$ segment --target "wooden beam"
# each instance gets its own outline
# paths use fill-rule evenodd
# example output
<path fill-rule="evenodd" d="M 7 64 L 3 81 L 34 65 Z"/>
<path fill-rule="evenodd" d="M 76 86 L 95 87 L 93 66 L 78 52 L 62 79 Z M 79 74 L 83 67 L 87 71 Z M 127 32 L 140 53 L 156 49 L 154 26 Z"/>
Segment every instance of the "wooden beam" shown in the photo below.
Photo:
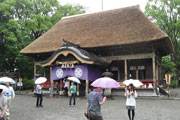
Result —
<path fill-rule="evenodd" d="M 107 61 L 117 60 L 121 60 L 130 59 L 128 60 L 133 59 L 143 59 L 152 58 L 153 54 L 152 53 L 149 53 L 145 54 L 140 54 L 126 55 L 113 56 L 101 57 L 101 58 Z"/>

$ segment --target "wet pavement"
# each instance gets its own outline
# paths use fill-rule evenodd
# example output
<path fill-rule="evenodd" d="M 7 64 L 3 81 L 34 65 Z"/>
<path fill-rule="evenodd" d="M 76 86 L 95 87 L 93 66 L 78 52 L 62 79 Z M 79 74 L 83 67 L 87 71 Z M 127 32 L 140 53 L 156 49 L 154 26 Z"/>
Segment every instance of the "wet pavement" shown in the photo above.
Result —
<path fill-rule="evenodd" d="M 68 107 L 69 99 L 68 97 L 55 97 L 51 98 L 47 97 L 44 97 L 43 103 L 44 107 L 42 108 L 36 108 L 35 105 L 36 101 L 36 97 L 34 97 L 31 95 L 16 95 L 16 99 L 12 101 L 11 112 L 11 120 L 87 120 L 84 116 L 84 112 L 86 111 L 86 99 L 82 98 L 77 98 L 77 102 L 76 106 L 70 107 Z M 180 120 L 180 115 L 179 117 L 180 109 L 180 100 L 176 99 L 177 100 L 167 99 L 158 99 L 144 98 L 142 99 L 137 99 L 137 106 L 135 120 Z M 126 99 L 123 97 L 115 97 L 115 99 L 113 100 L 107 100 L 105 104 L 102 107 L 102 111 L 104 119 L 105 120 L 128 120 L 127 111 L 125 108 L 125 103 Z"/>

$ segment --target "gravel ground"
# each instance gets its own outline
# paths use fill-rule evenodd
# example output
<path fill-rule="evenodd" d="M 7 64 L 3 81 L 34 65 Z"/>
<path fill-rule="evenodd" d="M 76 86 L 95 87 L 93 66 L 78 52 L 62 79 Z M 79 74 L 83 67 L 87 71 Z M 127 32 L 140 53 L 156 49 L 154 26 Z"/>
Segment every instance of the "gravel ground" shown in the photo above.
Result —
<path fill-rule="evenodd" d="M 85 120 L 87 119 L 83 115 L 86 109 L 86 99 L 81 98 L 77 98 L 77 105 L 73 107 L 68 107 L 69 98 L 65 97 L 56 97 L 52 98 L 44 97 L 44 99 L 43 103 L 44 107 L 42 108 L 36 108 L 35 106 L 36 98 L 31 96 L 25 95 L 17 95 L 15 99 L 15 100 L 12 101 L 11 112 L 11 120 Z M 180 113 L 180 100 L 167 100 L 153 99 L 147 98 L 149 99 L 137 99 L 137 106 L 135 120 L 180 120 L 179 111 Z M 120 97 L 116 97 L 115 100 L 107 100 L 105 104 L 102 107 L 102 109 L 104 120 L 128 120 L 126 108 L 125 110 L 125 98 Z"/>

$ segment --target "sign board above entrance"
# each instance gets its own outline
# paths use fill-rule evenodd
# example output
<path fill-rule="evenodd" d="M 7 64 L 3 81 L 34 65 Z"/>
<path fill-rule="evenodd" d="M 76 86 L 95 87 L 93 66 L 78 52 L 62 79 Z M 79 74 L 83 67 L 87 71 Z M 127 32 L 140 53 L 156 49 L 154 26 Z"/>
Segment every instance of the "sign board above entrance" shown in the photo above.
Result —
<path fill-rule="evenodd" d="M 51 79 L 53 80 L 57 80 L 62 79 L 67 76 L 69 75 L 75 77 L 76 77 L 82 80 L 87 80 L 94 81 L 96 79 L 101 77 L 102 71 L 97 68 L 91 67 L 93 66 L 83 65 L 74 65 L 74 68 L 62 68 L 62 66 L 56 66 L 52 67 Z"/>

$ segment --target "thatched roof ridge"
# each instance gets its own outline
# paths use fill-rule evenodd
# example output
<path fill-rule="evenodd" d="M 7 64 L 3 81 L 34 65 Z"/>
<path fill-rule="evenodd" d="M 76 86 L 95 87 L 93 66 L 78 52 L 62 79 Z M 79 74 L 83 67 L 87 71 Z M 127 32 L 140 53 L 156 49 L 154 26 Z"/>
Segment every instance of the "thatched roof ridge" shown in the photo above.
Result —
<path fill-rule="evenodd" d="M 42 53 L 55 51 L 59 49 L 65 43 L 61 40 L 64 39 L 78 45 L 82 48 L 88 48 L 108 46 L 121 45 L 137 43 L 154 41 L 158 40 L 165 39 L 170 41 L 168 35 L 162 31 L 148 19 L 140 9 L 136 6 L 131 6 L 133 7 L 129 7 L 112 10 L 104 11 L 96 13 L 78 16 L 67 18 L 61 20 L 53 27 L 44 34 L 30 44 L 21 51 L 21 53 L 26 54 Z M 170 54 L 172 51 L 172 44 L 168 44 L 169 48 L 171 49 Z"/>

